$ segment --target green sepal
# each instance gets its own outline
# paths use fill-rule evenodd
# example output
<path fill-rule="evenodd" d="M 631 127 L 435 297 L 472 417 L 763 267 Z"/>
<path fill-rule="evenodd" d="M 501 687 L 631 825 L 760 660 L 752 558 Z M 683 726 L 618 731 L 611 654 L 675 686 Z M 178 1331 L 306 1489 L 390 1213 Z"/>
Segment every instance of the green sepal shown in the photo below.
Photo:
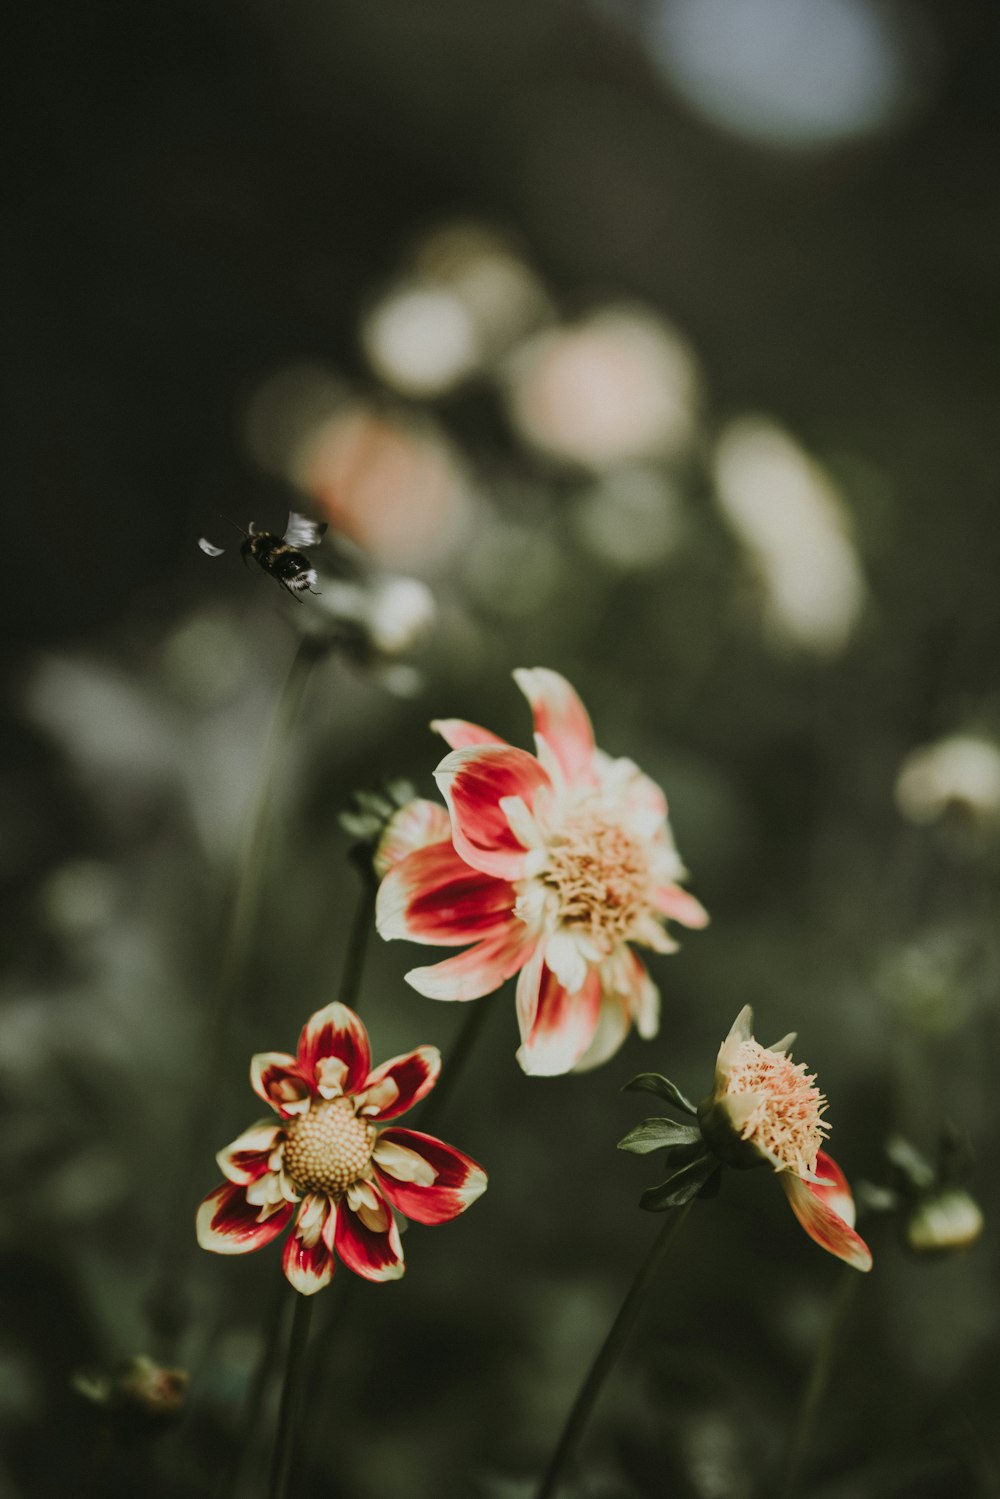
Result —
<path fill-rule="evenodd" d="M 707 1153 L 698 1157 L 673 1173 L 663 1183 L 644 1192 L 639 1200 L 639 1206 L 646 1211 L 658 1212 L 683 1205 L 699 1195 L 708 1181 L 720 1168 L 719 1161 L 712 1155 Z"/>
<path fill-rule="evenodd" d="M 656 1150 L 701 1142 L 701 1132 L 697 1126 L 681 1124 L 668 1118 L 649 1118 L 636 1125 L 617 1145 L 617 1149 L 643 1155 Z"/>
<path fill-rule="evenodd" d="M 622 1091 L 643 1091 L 652 1093 L 677 1107 L 691 1116 L 697 1116 L 697 1108 L 681 1091 L 677 1086 L 660 1074 L 652 1073 L 644 1073 L 636 1076 L 623 1087 Z"/>

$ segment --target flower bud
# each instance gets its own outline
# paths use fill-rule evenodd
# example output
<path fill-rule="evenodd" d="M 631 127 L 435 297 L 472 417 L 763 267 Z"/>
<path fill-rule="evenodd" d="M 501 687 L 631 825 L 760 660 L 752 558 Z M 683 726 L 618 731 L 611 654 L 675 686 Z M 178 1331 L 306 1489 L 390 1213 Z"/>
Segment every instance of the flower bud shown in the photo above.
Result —
<path fill-rule="evenodd" d="M 974 1198 L 965 1190 L 955 1187 L 946 1187 L 919 1198 L 904 1222 L 904 1236 L 907 1247 L 917 1254 L 944 1255 L 961 1251 L 969 1247 L 980 1237 L 984 1224 L 983 1215 Z"/>

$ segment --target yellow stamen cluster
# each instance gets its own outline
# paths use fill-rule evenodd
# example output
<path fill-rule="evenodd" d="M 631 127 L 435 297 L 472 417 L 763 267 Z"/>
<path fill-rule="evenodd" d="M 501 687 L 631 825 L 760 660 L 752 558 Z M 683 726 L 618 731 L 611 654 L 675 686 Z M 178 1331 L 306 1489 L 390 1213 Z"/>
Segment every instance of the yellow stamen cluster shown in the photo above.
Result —
<path fill-rule="evenodd" d="M 314 1099 L 308 1111 L 287 1123 L 283 1163 L 285 1172 L 299 1192 L 322 1192 L 332 1196 L 340 1195 L 365 1172 L 371 1157 L 376 1135 L 375 1127 L 368 1121 L 357 1116 L 351 1098 L 339 1097 L 331 1100 Z"/>
<path fill-rule="evenodd" d="M 804 1063 L 795 1064 L 786 1054 L 769 1050 L 751 1038 L 740 1043 L 729 1063 L 724 1098 L 730 1100 L 748 1094 L 757 1094 L 757 1102 L 743 1124 L 739 1135 L 758 1149 L 778 1171 L 788 1170 L 800 1175 L 814 1173 L 817 1153 L 830 1129 L 821 1117 L 828 1103 L 815 1084 L 815 1075 L 807 1073 Z"/>
<path fill-rule="evenodd" d="M 586 935 L 605 954 L 630 937 L 639 918 L 650 908 L 650 872 L 647 858 L 638 843 L 623 830 L 594 811 L 586 811 L 568 820 L 561 830 L 559 840 L 550 847 L 548 863 L 539 877 L 558 897 L 560 923 Z"/>

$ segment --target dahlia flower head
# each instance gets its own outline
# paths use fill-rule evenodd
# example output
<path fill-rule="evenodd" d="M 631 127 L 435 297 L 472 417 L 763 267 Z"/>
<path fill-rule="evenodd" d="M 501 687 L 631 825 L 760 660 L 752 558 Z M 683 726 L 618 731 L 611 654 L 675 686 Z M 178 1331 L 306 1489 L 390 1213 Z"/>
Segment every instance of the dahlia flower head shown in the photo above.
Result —
<path fill-rule="evenodd" d="M 448 808 L 419 799 L 392 819 L 377 855 L 376 870 L 382 877 L 375 916 L 381 936 L 467 950 L 438 963 L 410 970 L 405 979 L 421 994 L 441 1000 L 468 1001 L 486 995 L 517 973 L 516 1007 L 521 1040 L 517 1061 L 528 1074 L 553 1075 L 597 1066 L 617 1052 L 633 1022 L 644 1038 L 657 1034 L 660 994 L 631 943 L 672 954 L 678 946 L 664 925 L 668 919 L 698 929 L 709 921 L 703 906 L 679 883 L 687 876 L 672 838 L 663 791 L 628 758 L 612 758 L 597 748 L 588 714 L 571 685 L 555 671 L 537 667 L 513 673 L 533 712 L 536 754 L 513 746 L 483 727 L 455 718 L 431 724 L 452 749 L 434 773 Z"/>
<path fill-rule="evenodd" d="M 718 1052 L 713 1092 L 697 1107 L 671 1082 L 658 1074 L 642 1074 L 626 1085 L 626 1090 L 654 1092 L 697 1122 L 683 1125 L 666 1118 L 647 1119 L 619 1142 L 619 1148 L 638 1154 L 665 1148 L 670 1170 L 665 1181 L 643 1193 L 639 1204 L 650 1211 L 663 1211 L 717 1191 L 722 1166 L 742 1169 L 766 1165 L 778 1176 L 796 1218 L 809 1236 L 824 1249 L 858 1270 L 869 1271 L 873 1262 L 869 1248 L 855 1231 L 855 1205 L 847 1180 L 837 1163 L 821 1148 L 830 1129 L 823 1117 L 828 1103 L 803 1063 L 794 1063 L 787 1051 L 796 1037 L 789 1035 L 771 1047 L 764 1047 L 752 1037 L 752 1008 L 745 1006 Z"/>
<path fill-rule="evenodd" d="M 216 1156 L 226 1181 L 206 1197 L 196 1212 L 198 1244 L 215 1253 L 236 1254 L 257 1250 L 280 1235 L 295 1216 L 295 1224 L 283 1250 L 283 1272 L 296 1290 L 308 1296 L 330 1283 L 338 1257 L 350 1270 L 371 1281 L 397 1280 L 405 1270 L 400 1234 L 392 1209 L 421 1224 L 439 1224 L 460 1215 L 487 1188 L 486 1174 L 473 1159 L 433 1136 L 385 1124 L 426 1096 L 437 1082 L 441 1056 L 434 1046 L 422 1046 L 372 1069 L 368 1034 L 354 1011 L 336 1001 L 313 1014 L 302 1029 L 296 1056 L 273 1051 L 252 1057 L 250 1084 L 279 1117 L 257 1122 Z"/>

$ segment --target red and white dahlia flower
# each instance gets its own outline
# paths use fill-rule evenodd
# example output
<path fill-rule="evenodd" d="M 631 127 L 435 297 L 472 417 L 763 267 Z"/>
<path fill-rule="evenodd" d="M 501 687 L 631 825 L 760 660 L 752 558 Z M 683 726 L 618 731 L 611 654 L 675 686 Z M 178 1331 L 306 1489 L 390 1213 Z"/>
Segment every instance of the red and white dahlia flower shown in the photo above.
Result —
<path fill-rule="evenodd" d="M 822 1117 L 828 1104 L 803 1063 L 793 1063 L 787 1051 L 795 1038 L 791 1034 L 768 1049 L 755 1040 L 752 1033 L 752 1008 L 746 1005 L 737 1018 L 718 1054 L 713 1095 L 700 1112 L 703 1134 L 736 1164 L 766 1163 L 777 1173 L 796 1217 L 809 1236 L 823 1248 L 861 1271 L 871 1270 L 871 1251 L 854 1230 L 855 1206 L 847 1180 L 836 1162 L 821 1148 L 830 1129 Z"/>
<path fill-rule="evenodd" d="M 537 668 L 513 673 L 533 712 L 537 755 L 514 747 L 482 727 L 458 719 L 432 724 L 452 748 L 434 773 L 451 815 L 423 800 L 396 816 L 380 852 L 383 877 L 375 915 L 381 936 L 444 946 L 474 945 L 461 954 L 405 975 L 412 987 L 431 998 L 466 1001 L 488 994 L 517 972 L 517 1013 L 522 1043 L 517 1055 L 524 1072 L 548 1076 L 595 1066 L 614 1055 L 634 1020 L 641 1035 L 649 1038 L 658 1030 L 659 992 L 630 944 L 636 942 L 666 954 L 678 947 L 663 925 L 668 918 L 694 928 L 706 926 L 708 913 L 679 883 L 686 875 L 671 834 L 663 792 L 628 759 L 613 759 L 596 748 L 588 714 L 569 682 L 551 670 Z"/>
<path fill-rule="evenodd" d="M 280 1118 L 256 1123 L 216 1156 L 226 1181 L 202 1201 L 195 1219 L 200 1246 L 215 1253 L 234 1254 L 257 1250 L 281 1234 L 297 1211 L 294 1228 L 285 1245 L 282 1269 L 295 1289 L 308 1296 L 331 1281 L 336 1257 L 361 1277 L 377 1281 L 398 1279 L 405 1270 L 400 1237 L 392 1209 L 424 1225 L 446 1222 L 464 1211 L 487 1188 L 486 1174 L 474 1160 L 436 1138 L 412 1130 L 379 1126 L 406 1111 L 435 1087 L 441 1056 L 434 1046 L 424 1046 L 372 1068 L 367 1030 L 353 1011 L 336 1001 L 312 1015 L 301 1032 L 296 1056 L 277 1052 L 254 1055 L 250 1068 L 251 1085 Z"/>

